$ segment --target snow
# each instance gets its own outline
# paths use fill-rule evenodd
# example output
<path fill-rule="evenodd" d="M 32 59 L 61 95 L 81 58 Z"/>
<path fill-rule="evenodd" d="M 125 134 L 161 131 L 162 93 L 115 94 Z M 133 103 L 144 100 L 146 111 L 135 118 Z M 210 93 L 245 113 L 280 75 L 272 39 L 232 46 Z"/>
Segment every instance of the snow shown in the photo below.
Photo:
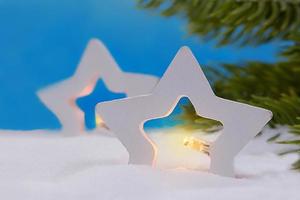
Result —
<path fill-rule="evenodd" d="M 297 155 L 292 154 L 280 157 L 276 154 L 284 149 L 286 145 L 271 144 L 266 142 L 271 134 L 275 134 L 275 130 L 267 130 L 267 133 L 254 139 L 239 155 L 235 160 L 236 178 L 221 177 L 207 172 L 207 168 L 209 164 L 209 157 L 182 145 L 182 139 L 187 135 L 181 129 L 171 129 L 167 130 L 156 130 L 149 134 L 159 149 L 157 167 L 127 165 L 128 153 L 116 138 L 106 133 L 97 134 L 93 133 L 75 137 L 64 137 L 58 132 L 51 132 L 43 130 L 33 131 L 0 131 L 0 191 L 1 199 L 10 200 L 76 200 L 137 199 L 181 199 L 215 199 L 248 200 L 258 199 L 299 200 L 300 174 L 289 169 L 291 164 L 297 159 Z"/>

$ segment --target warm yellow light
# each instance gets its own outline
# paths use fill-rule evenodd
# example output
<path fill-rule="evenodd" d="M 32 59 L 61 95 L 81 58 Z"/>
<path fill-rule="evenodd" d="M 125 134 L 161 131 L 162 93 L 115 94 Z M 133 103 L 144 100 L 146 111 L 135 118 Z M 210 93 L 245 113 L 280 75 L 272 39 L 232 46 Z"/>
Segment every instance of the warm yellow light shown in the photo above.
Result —
<path fill-rule="evenodd" d="M 183 141 L 184 146 L 188 147 L 194 150 L 200 151 L 204 153 L 209 155 L 209 143 L 199 139 L 192 137 L 185 137 Z"/>
<path fill-rule="evenodd" d="M 93 91 L 95 84 L 95 80 L 92 81 L 84 88 L 82 90 L 79 94 L 78 96 L 81 97 L 81 96 L 85 96 L 89 94 Z"/>
<path fill-rule="evenodd" d="M 104 123 L 100 116 L 98 115 L 96 115 L 95 120 L 96 126 L 102 126 Z"/>

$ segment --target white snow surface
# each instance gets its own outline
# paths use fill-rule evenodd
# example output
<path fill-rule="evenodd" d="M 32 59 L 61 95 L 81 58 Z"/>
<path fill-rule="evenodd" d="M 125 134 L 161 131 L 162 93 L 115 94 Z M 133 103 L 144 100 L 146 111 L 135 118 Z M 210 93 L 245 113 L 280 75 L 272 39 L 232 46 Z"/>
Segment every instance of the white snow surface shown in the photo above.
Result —
<path fill-rule="evenodd" d="M 190 199 L 207 199 L 254 200 L 258 199 L 287 200 L 300 200 L 300 173 L 290 170 L 290 166 L 298 157 L 294 153 L 282 157 L 276 154 L 284 149 L 286 145 L 271 144 L 265 141 L 279 130 L 266 130 L 264 134 L 252 140 L 235 159 L 235 166 L 236 178 L 231 178 L 218 176 L 207 172 L 207 168 L 209 164 L 209 157 L 182 145 L 182 140 L 188 134 L 179 129 L 170 129 L 168 130 L 156 130 L 149 134 L 158 147 L 158 159 L 156 168 L 148 166 L 127 165 L 128 155 L 121 143 L 114 137 L 104 132 L 96 134 L 92 133 L 74 137 L 65 137 L 58 132 L 51 132 L 43 130 L 35 131 L 0 131 L 0 199 L 7 200 L 102 200 L 110 199 L 115 200 L 154 199 L 175 200 Z"/>

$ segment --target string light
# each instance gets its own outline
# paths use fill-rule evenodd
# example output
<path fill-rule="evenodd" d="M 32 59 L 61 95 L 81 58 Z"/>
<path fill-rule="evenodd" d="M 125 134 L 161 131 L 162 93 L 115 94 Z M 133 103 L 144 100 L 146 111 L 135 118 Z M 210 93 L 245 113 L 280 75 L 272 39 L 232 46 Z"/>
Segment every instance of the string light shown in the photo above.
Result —
<path fill-rule="evenodd" d="M 202 152 L 208 155 L 209 155 L 209 149 L 210 143 L 207 142 L 200 139 L 199 139 L 192 137 L 186 137 L 183 141 L 183 145 L 191 149 Z"/>

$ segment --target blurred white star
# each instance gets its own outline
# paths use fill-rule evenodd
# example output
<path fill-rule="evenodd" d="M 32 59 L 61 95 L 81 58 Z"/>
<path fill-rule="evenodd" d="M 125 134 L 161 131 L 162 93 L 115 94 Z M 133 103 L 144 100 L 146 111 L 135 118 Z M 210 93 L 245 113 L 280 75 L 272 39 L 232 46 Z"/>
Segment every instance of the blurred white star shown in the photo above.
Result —
<path fill-rule="evenodd" d="M 63 133 L 67 135 L 76 135 L 82 133 L 85 127 L 84 124 L 84 114 L 78 107 L 74 101 L 79 97 L 86 96 L 92 92 L 98 79 L 102 79 L 108 89 L 109 90 L 116 93 L 124 93 L 128 96 L 134 96 L 150 92 L 159 80 L 154 76 L 139 74 L 123 72 L 113 58 L 102 42 L 96 39 L 92 39 L 88 44 L 81 60 L 73 76 L 70 77 L 60 82 L 38 91 L 37 94 L 41 100 L 56 116 L 59 120 L 63 129 Z"/>

